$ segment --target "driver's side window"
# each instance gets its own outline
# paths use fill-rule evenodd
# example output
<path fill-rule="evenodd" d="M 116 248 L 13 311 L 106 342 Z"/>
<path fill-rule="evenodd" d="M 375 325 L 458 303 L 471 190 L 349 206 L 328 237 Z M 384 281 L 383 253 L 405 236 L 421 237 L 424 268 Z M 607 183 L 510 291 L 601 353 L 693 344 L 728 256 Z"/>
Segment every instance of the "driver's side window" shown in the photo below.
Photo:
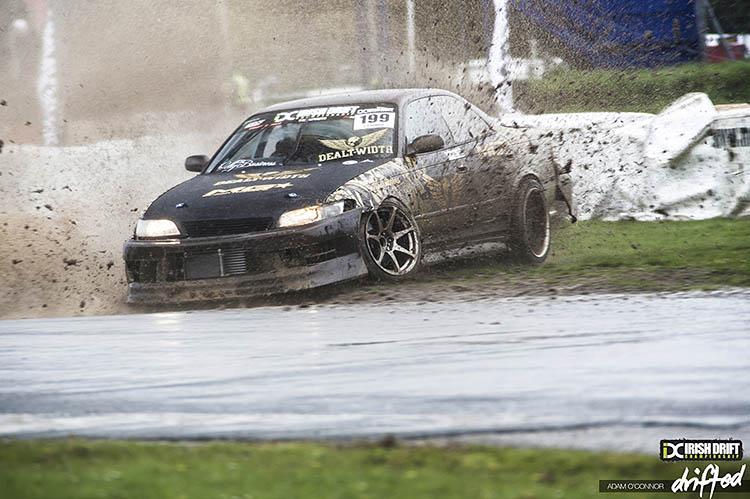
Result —
<path fill-rule="evenodd" d="M 441 114 L 438 102 L 434 97 L 429 97 L 416 100 L 412 102 L 408 105 L 406 114 L 405 131 L 406 143 L 409 144 L 418 137 L 425 135 L 439 135 L 443 140 L 446 148 L 455 143 L 450 131 Z"/>
<path fill-rule="evenodd" d="M 435 100 L 457 144 L 462 144 L 479 138 L 488 134 L 490 131 L 488 124 L 476 113 L 468 102 L 459 100 L 450 96 L 436 96 Z"/>

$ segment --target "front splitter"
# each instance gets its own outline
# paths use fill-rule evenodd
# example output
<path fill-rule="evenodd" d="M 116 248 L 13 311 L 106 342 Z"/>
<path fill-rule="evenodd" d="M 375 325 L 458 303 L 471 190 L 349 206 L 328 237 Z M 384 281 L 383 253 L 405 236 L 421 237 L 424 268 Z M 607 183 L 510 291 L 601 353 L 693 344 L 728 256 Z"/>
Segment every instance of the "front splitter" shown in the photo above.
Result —
<path fill-rule="evenodd" d="M 314 288 L 367 275 L 367 269 L 360 255 L 355 253 L 308 266 L 285 269 L 279 269 L 259 274 L 188 281 L 148 283 L 129 283 L 127 302 L 133 304 L 156 304 L 218 301 L 269 295 Z"/>

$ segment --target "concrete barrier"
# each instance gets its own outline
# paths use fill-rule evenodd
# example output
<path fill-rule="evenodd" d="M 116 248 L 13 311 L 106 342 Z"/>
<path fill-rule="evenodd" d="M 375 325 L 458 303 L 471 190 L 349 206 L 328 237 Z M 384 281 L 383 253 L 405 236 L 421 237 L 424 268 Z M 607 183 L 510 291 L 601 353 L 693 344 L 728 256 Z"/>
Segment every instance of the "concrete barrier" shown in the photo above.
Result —
<path fill-rule="evenodd" d="M 693 93 L 680 98 L 657 115 L 641 113 L 578 113 L 534 116 L 510 115 L 502 119 L 505 124 L 539 128 L 538 141 L 549 141 L 555 161 L 570 166 L 575 183 L 574 192 L 579 218 L 611 220 L 704 219 L 716 217 L 750 217 L 750 106 L 737 106 L 717 109 L 705 94 Z"/>

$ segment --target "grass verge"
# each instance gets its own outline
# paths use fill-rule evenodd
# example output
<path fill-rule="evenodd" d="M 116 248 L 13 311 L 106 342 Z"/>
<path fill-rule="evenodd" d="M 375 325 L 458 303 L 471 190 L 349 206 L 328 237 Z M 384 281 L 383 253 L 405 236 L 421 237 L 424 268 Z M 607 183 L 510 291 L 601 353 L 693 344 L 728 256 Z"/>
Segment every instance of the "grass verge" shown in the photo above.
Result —
<path fill-rule="evenodd" d="M 578 498 L 599 497 L 598 484 L 599 479 L 675 479 L 682 475 L 684 464 L 665 464 L 653 456 L 558 450 L 516 449 L 470 446 L 432 447 L 360 445 L 336 446 L 331 444 L 301 443 L 261 444 L 232 442 L 184 443 L 137 442 L 67 439 L 50 441 L 5 441 L 0 444 L 0 481 L 3 497 L 22 498 L 194 498 L 366 498 L 402 497 L 407 498 Z M 740 463 L 728 463 L 720 467 L 722 474 L 739 470 Z M 629 493 L 628 498 L 664 497 L 664 494 L 645 494 Z"/>
<path fill-rule="evenodd" d="M 505 276 L 510 279 L 523 280 L 540 278 L 549 282 L 567 284 L 594 282 L 599 285 L 638 291 L 680 291 L 696 289 L 715 289 L 721 287 L 750 287 L 750 220 L 711 219 L 696 221 L 673 221 L 651 222 L 620 221 L 616 222 L 583 221 L 560 230 L 554 235 L 550 256 L 544 266 L 535 268 L 494 265 L 474 265 L 454 271 L 456 276 L 465 277 L 473 275 L 490 276 Z"/>
<path fill-rule="evenodd" d="M 706 92 L 715 104 L 750 102 L 750 60 L 720 63 L 700 63 L 657 69 L 587 70 L 569 70 L 552 73 L 544 78 L 519 85 L 515 93 L 517 104 L 521 110 L 531 113 L 582 112 L 592 111 L 635 112 L 657 113 L 678 98 L 688 92 Z"/>
<path fill-rule="evenodd" d="M 546 266 L 528 271 L 533 275 L 556 277 L 574 277 L 578 274 L 607 277 L 611 280 L 623 281 L 629 286 L 647 289 L 664 285 L 678 289 L 708 289 L 718 286 L 750 287 L 750 220 L 711 219 L 696 221 L 637 222 L 631 221 L 607 222 L 588 221 L 578 223 L 563 230 L 553 242 L 554 248 Z M 679 282 L 668 279 L 661 284 L 657 278 L 661 275 L 679 278 Z M 641 282 L 644 277 L 648 277 L 648 286 Z"/>

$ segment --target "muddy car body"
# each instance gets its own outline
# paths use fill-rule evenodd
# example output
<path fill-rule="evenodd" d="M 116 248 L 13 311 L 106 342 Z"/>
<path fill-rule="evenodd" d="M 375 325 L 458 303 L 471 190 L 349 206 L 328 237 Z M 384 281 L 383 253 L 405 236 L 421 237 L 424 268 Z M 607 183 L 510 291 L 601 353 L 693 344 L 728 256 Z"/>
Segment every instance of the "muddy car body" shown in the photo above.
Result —
<path fill-rule="evenodd" d="M 549 249 L 549 208 L 555 200 L 565 202 L 572 215 L 570 179 L 555 163 L 550 152 L 535 144 L 532 129 L 503 125 L 457 95 L 440 90 L 412 89 L 369 91 L 299 100 L 275 105 L 253 115 L 236 130 L 211 159 L 196 155 L 186 159 L 186 168 L 201 173 L 161 195 L 139 219 L 135 236 L 124 245 L 130 303 L 224 299 L 305 289 L 370 274 L 383 279 L 401 279 L 415 272 L 423 255 L 493 241 L 504 241 L 520 262 L 541 264 Z"/>

